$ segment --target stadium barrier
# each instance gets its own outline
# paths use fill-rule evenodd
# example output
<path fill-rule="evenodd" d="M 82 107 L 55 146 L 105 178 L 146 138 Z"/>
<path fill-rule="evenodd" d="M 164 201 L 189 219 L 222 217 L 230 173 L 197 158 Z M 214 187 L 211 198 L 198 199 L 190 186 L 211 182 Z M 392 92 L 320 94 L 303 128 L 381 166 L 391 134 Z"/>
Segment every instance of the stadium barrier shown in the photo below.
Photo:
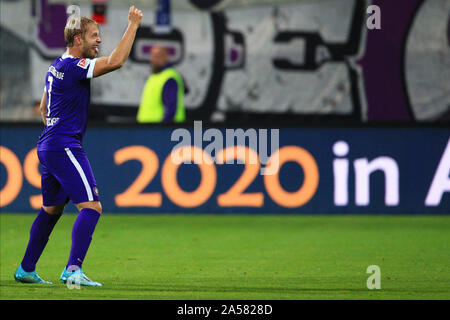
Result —
<path fill-rule="evenodd" d="M 319 127 L 267 129 L 240 129 L 246 141 L 239 141 L 236 134 L 239 129 L 218 128 L 213 130 L 191 127 L 182 128 L 165 126 L 122 126 L 90 126 L 83 141 L 96 178 L 103 208 L 105 213 L 196 213 L 351 214 L 450 214 L 450 129 L 443 127 L 363 127 L 343 128 Z M 0 212 L 35 212 L 42 204 L 39 164 L 35 147 L 42 127 L 18 124 L 1 126 L 0 157 L 1 166 Z M 197 161 L 193 153 L 186 155 L 191 164 L 173 162 L 173 151 L 179 146 L 183 133 L 192 139 L 183 141 L 211 161 Z M 277 157 L 279 170 L 268 175 L 263 172 Z M 256 156 L 257 162 L 249 162 L 248 155 Z M 237 149 L 243 152 L 227 153 Z"/>

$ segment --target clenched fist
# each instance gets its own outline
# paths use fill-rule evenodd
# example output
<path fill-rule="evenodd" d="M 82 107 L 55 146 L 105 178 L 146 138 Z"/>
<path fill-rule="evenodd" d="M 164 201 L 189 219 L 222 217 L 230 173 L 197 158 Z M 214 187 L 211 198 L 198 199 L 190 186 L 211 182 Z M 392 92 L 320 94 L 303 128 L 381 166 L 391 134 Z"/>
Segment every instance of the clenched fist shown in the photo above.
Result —
<path fill-rule="evenodd" d="M 141 24 L 142 20 L 142 11 L 138 9 L 133 6 L 131 6 L 129 10 L 128 21 L 130 24 L 134 24 L 138 26 Z"/>

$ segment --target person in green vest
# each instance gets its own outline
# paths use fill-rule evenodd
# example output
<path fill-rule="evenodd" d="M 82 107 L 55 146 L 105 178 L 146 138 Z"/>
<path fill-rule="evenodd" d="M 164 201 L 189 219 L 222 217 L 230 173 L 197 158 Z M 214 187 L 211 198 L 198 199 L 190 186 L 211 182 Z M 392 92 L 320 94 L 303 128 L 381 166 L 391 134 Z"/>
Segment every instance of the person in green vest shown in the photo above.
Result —
<path fill-rule="evenodd" d="M 184 102 L 184 96 L 187 91 L 182 77 L 172 66 L 169 62 L 169 55 L 165 47 L 159 46 L 153 46 L 150 53 L 150 60 L 152 73 L 146 82 L 143 91 L 140 104 L 137 115 L 137 123 L 149 123 L 172 122 L 179 123 L 186 121 L 186 116 Z"/>

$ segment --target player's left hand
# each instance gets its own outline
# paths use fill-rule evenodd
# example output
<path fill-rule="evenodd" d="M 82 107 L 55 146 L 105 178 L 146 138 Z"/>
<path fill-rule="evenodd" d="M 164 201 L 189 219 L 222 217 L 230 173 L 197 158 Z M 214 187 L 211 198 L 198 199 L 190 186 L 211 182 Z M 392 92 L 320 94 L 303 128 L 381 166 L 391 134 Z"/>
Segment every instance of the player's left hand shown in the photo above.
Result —
<path fill-rule="evenodd" d="M 142 20 L 142 11 L 138 9 L 133 6 L 131 6 L 129 11 L 128 20 L 130 24 L 134 24 L 138 26 L 141 24 Z"/>

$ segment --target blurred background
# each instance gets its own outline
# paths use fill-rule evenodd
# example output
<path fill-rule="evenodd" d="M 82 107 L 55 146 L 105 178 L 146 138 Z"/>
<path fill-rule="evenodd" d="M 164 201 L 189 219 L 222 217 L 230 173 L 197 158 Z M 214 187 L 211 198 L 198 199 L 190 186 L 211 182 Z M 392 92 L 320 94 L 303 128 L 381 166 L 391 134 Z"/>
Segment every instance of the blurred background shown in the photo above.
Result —
<path fill-rule="evenodd" d="M 0 208 L 6 212 L 35 212 L 41 205 L 39 164 L 36 154 L 36 142 L 42 130 L 42 121 L 37 108 L 45 83 L 44 78 L 50 64 L 65 51 L 63 32 L 70 4 L 79 6 L 81 15 L 98 21 L 101 39 L 100 56 L 108 56 L 121 38 L 126 27 L 129 7 L 131 3 L 143 10 L 143 22 L 137 33 L 129 59 L 121 69 L 91 81 L 90 123 L 83 142 L 97 180 L 105 213 L 163 213 L 182 212 L 213 213 L 384 213 L 450 214 L 450 1 L 446 0 L 177 0 L 136 0 L 132 2 L 117 0 L 0 0 L 0 77 L 1 155 Z M 202 121 L 203 129 L 216 128 L 225 136 L 226 129 L 246 128 L 244 140 L 230 145 L 246 144 L 250 136 L 259 137 L 258 154 L 279 155 L 283 159 L 275 176 L 258 175 L 267 162 L 258 163 L 256 169 L 239 163 L 206 167 L 195 165 L 170 166 L 170 153 L 177 143 L 172 137 L 176 129 L 184 128 L 193 136 L 194 120 Z M 186 120 L 183 124 L 137 124 L 136 116 L 146 81 L 152 75 L 149 53 L 154 46 L 166 47 L 171 65 L 181 74 L 188 89 L 185 96 Z M 205 150 L 212 139 L 202 135 L 190 141 Z"/>
<path fill-rule="evenodd" d="M 450 122 L 450 22 L 449 18 L 450 2 L 446 0 L 403 0 L 399 1 L 377 0 L 214 0 L 209 1 L 193 0 L 137 0 L 132 3 L 143 10 L 144 18 L 128 61 L 122 69 L 93 81 L 91 118 L 101 122 L 134 122 L 145 82 L 150 74 L 149 53 L 152 46 L 160 44 L 168 48 L 171 62 L 183 77 L 189 90 L 185 98 L 188 119 L 218 122 L 256 120 L 299 123 L 303 121 L 364 123 L 384 121 L 417 122 Z M 100 55 L 109 55 L 122 36 L 126 23 L 129 3 L 117 0 L 1 0 L 1 41 L 0 45 L 1 81 L 1 121 L 41 121 L 34 107 L 41 98 L 45 72 L 52 61 L 65 51 L 63 31 L 68 16 L 67 7 L 72 4 L 80 5 L 82 15 L 98 21 L 103 42 L 100 47 Z M 381 7 L 381 29 L 368 30 L 367 21 L 371 15 L 366 10 L 371 4 Z"/>

